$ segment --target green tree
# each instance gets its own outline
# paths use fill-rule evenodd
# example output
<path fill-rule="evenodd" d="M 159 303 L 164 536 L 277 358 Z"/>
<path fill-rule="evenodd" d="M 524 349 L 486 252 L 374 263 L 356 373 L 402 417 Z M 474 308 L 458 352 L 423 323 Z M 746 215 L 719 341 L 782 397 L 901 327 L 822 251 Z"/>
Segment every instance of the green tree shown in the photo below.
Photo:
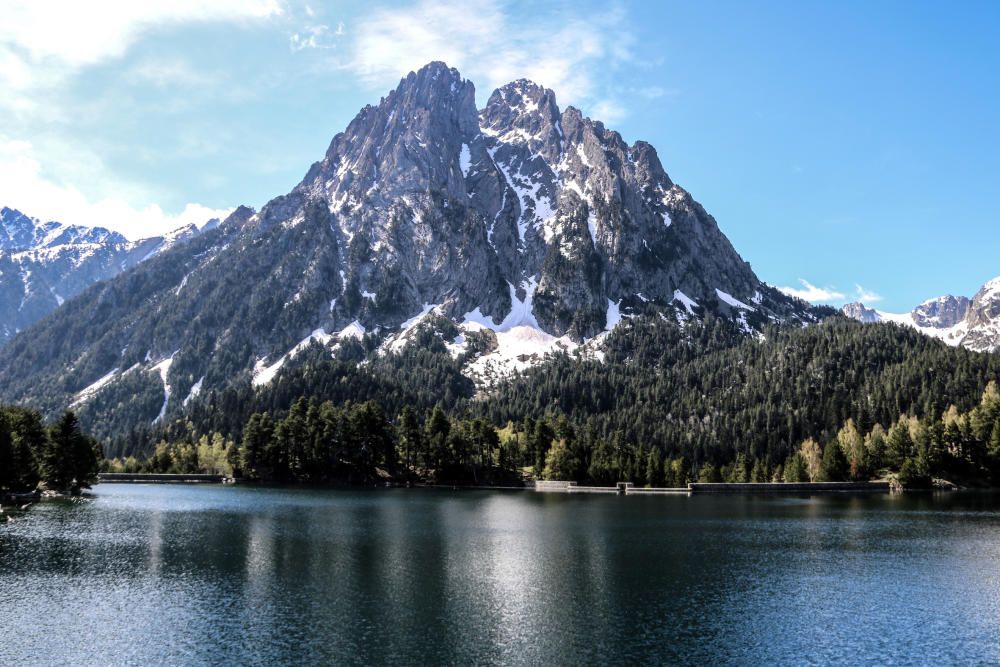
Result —
<path fill-rule="evenodd" d="M 567 445 L 566 440 L 561 439 L 554 441 L 546 456 L 543 474 L 544 479 L 551 480 L 572 480 L 574 472 L 578 469 L 579 463 L 575 458 Z"/>
<path fill-rule="evenodd" d="M 596 485 L 612 485 L 619 481 L 620 475 L 612 448 L 608 442 L 602 439 L 598 441 L 592 453 L 587 473 L 588 478 Z"/>
<path fill-rule="evenodd" d="M 669 466 L 664 465 L 669 471 L 669 478 L 667 481 L 668 485 L 674 488 L 685 488 L 691 480 L 691 473 L 690 466 L 685 458 L 680 458 L 670 460 Z"/>
<path fill-rule="evenodd" d="M 699 470 L 698 481 L 702 483 L 718 483 L 724 481 L 718 467 L 711 463 L 706 463 L 701 466 Z"/>
<path fill-rule="evenodd" d="M 904 461 L 913 455 L 913 440 L 911 434 L 909 419 L 902 416 L 889 430 L 886 439 L 886 463 L 891 467 L 898 470 Z"/>
<path fill-rule="evenodd" d="M 240 466 L 245 475 L 256 478 L 271 476 L 272 470 L 267 455 L 273 435 L 273 426 L 269 413 L 254 413 L 250 417 L 243 431 L 243 438 L 240 450 Z"/>
<path fill-rule="evenodd" d="M 78 421 L 73 411 L 67 411 L 50 429 L 47 443 L 43 446 L 39 460 L 39 471 L 42 479 L 50 488 L 64 492 L 76 494 L 96 479 L 99 458 L 99 448 L 96 442 L 80 430 Z"/>
<path fill-rule="evenodd" d="M 426 422 L 425 427 L 426 433 L 425 442 L 427 450 L 424 457 L 424 465 L 437 469 L 441 467 L 447 454 L 447 445 L 448 435 L 451 429 L 451 425 L 440 404 L 434 406 Z"/>
<path fill-rule="evenodd" d="M 415 412 L 410 405 L 406 405 L 400 416 L 400 442 L 402 449 L 400 457 L 405 470 L 409 471 L 415 465 L 416 455 L 424 450 L 421 429 Z"/>
<path fill-rule="evenodd" d="M 651 449 L 647 457 L 646 472 L 646 480 L 647 486 L 654 487 L 662 487 L 664 484 L 663 475 L 662 460 L 656 449 Z"/>
<path fill-rule="evenodd" d="M 842 449 L 836 440 L 830 442 L 824 447 L 820 477 L 821 481 L 828 482 L 836 482 L 845 481 L 849 474 L 849 468 L 847 460 Z"/>
<path fill-rule="evenodd" d="M 796 483 L 809 482 L 810 478 L 802 457 L 798 452 L 794 452 L 788 458 L 784 466 L 783 481 L 789 483 Z"/>

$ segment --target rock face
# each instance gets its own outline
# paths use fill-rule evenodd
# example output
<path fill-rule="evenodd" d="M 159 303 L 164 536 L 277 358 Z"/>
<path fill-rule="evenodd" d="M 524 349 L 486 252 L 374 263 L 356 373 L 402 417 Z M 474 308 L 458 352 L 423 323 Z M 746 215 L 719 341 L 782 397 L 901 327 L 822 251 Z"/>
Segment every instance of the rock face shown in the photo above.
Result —
<path fill-rule="evenodd" d="M 995 351 L 1000 349 L 1000 276 L 988 282 L 977 292 L 970 305 L 965 320 L 968 325 L 968 333 L 963 343 L 965 347 L 977 351 Z"/>
<path fill-rule="evenodd" d="M 970 300 L 966 297 L 950 295 L 929 300 L 919 305 L 911 312 L 915 323 L 920 327 L 949 328 L 954 326 L 965 319 L 970 307 Z"/>
<path fill-rule="evenodd" d="M 432 314 L 449 318 L 463 329 L 490 330 L 513 358 L 525 359 L 524 346 L 571 348 L 594 340 L 624 317 L 646 314 L 683 319 L 711 314 L 733 320 L 749 334 L 774 321 L 815 322 L 818 311 L 760 282 L 704 209 L 667 175 L 653 147 L 641 141 L 628 146 L 618 134 L 570 107 L 560 111 L 553 92 L 523 79 L 493 91 L 484 109 L 476 110 L 474 84 L 440 62 L 405 77 L 378 105 L 364 107 L 291 192 L 268 203 L 256 214 L 242 208 L 217 228 L 90 291 L 72 303 L 78 323 L 71 336 L 56 336 L 59 316 L 0 351 L 0 398 L 39 397 L 77 403 L 92 424 L 109 405 L 125 406 L 152 422 L 179 408 L 199 392 L 235 383 L 266 382 L 311 341 L 334 349 L 347 339 L 369 333 L 383 350 L 399 350 L 414 325 Z M 45 355 L 31 349 L 45 341 Z"/>
<path fill-rule="evenodd" d="M 847 316 L 858 321 L 866 323 L 871 323 L 881 321 L 881 319 L 878 312 L 872 309 L 867 308 L 860 302 L 846 304 L 841 311 Z"/>
<path fill-rule="evenodd" d="M 1000 349 L 1000 277 L 986 283 L 971 300 L 963 296 L 943 296 L 923 302 L 907 314 L 894 314 L 870 309 L 859 303 L 847 304 L 841 311 L 849 317 L 864 322 L 890 321 L 911 326 L 930 336 L 938 338 L 951 345 L 962 346 L 973 351 L 988 352 Z"/>
<path fill-rule="evenodd" d="M 13 209 L 3 207 L 0 211 L 0 347 L 21 330 L 27 328 L 94 283 L 110 278 L 148 258 L 198 234 L 200 230 L 194 224 L 181 228 L 167 235 L 130 242 L 122 235 L 100 227 L 91 228 L 54 222 L 42 222 Z"/>
<path fill-rule="evenodd" d="M 351 312 L 352 294 L 345 294 L 336 313 L 344 324 L 358 317 L 369 325 L 393 326 L 430 304 L 440 305 L 444 314 L 457 320 L 476 311 L 500 324 L 515 303 L 532 302 L 532 314 L 543 331 L 576 339 L 592 337 L 606 328 L 609 303 L 635 309 L 650 301 L 668 305 L 678 293 L 720 309 L 787 316 L 803 309 L 763 287 L 705 211 L 665 173 L 653 148 L 642 141 L 628 147 L 619 135 L 571 107 L 560 112 L 554 92 L 520 79 L 493 92 L 484 110 L 476 111 L 474 85 L 441 63 L 434 63 L 405 78 L 378 106 L 364 108 L 288 198 L 261 211 L 266 223 L 304 220 L 311 204 L 326 209 L 339 246 L 346 250 L 346 287 L 378 295 L 368 312 Z M 753 306 L 735 306 L 717 290 Z"/>

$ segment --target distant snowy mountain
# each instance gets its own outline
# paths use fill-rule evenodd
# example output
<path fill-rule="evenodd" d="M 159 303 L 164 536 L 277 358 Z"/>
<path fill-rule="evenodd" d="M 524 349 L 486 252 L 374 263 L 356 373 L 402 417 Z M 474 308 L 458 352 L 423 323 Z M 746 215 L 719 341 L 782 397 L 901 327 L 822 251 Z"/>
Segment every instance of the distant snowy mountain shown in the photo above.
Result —
<path fill-rule="evenodd" d="M 893 322 L 914 328 L 929 336 L 938 338 L 952 346 L 961 346 L 974 351 L 990 352 L 1000 349 L 1000 276 L 986 283 L 972 299 L 962 296 L 943 296 L 925 301 L 908 313 L 896 314 L 870 309 L 859 303 L 848 304 L 842 309 L 845 315 L 863 322 Z"/>
<path fill-rule="evenodd" d="M 749 335 L 776 321 L 815 322 L 824 313 L 761 282 L 701 205 L 666 174 L 653 147 L 641 140 L 628 146 L 620 135 L 572 107 L 560 110 L 553 92 L 523 79 L 494 90 L 483 110 L 476 109 L 474 84 L 440 62 L 409 74 L 377 105 L 364 107 L 290 193 L 271 200 L 257 214 L 242 208 L 213 230 L 93 289 L 0 351 L 0 399 L 77 405 L 89 425 L 135 413 L 135 423 L 158 422 L 202 393 L 230 386 L 267 384 L 284 368 L 311 353 L 393 354 L 407 347 L 424 325 L 437 328 L 453 354 L 466 360 L 465 372 L 483 384 L 541 360 L 548 352 L 573 351 L 600 359 L 602 337 L 623 319 L 643 315 L 683 321 L 710 315 L 730 321 Z"/>
<path fill-rule="evenodd" d="M 200 233 L 196 225 L 189 225 L 163 236 L 131 242 L 120 234 L 101 227 L 86 227 L 55 222 L 43 222 L 10 208 L 0 208 L 0 347 L 19 331 L 30 326 L 95 282 L 113 277 L 122 271 Z"/>

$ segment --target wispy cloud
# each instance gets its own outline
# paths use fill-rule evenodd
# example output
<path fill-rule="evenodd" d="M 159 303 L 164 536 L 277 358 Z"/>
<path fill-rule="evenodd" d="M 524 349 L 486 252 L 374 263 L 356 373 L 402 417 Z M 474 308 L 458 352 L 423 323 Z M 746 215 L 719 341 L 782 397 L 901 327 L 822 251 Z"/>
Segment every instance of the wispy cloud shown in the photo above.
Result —
<path fill-rule="evenodd" d="M 153 59 L 149 58 L 141 61 L 132 66 L 125 72 L 124 76 L 131 81 L 148 83 L 158 87 L 180 87 L 187 88 L 194 87 L 213 86 L 219 84 L 219 78 L 211 73 L 199 68 L 196 68 L 186 61 L 178 58 L 164 59 Z"/>
<path fill-rule="evenodd" d="M 600 120 L 606 124 L 613 125 L 627 116 L 627 112 L 626 108 L 615 100 L 608 99 L 604 99 L 593 104 L 590 109 L 590 113 L 596 119 Z"/>
<path fill-rule="evenodd" d="M 284 13 L 280 0 L 142 0 L 94 0 L 90 2 L 62 2 L 55 0 L 7 0 L 3 3 L 0 35 L 0 139 L 0 201 L 35 216 L 75 223 L 111 227 L 133 238 L 163 232 L 190 222 L 203 222 L 226 211 L 190 203 L 178 213 L 166 212 L 157 203 L 165 194 L 114 173 L 94 151 L 88 149 L 86 139 L 66 130 L 70 116 L 86 115 L 101 104 L 98 100 L 73 98 L 70 92 L 80 73 L 88 67 L 123 58 L 137 41 L 156 29 L 194 23 L 229 23 L 260 22 Z M 214 84 L 211 74 L 197 70 L 181 59 L 146 59 L 122 70 L 122 78 L 130 83 L 143 82 L 160 87 Z"/>
<path fill-rule="evenodd" d="M 300 31 L 292 34 L 290 38 L 290 44 L 292 51 L 300 51 L 306 49 L 331 49 L 336 47 L 336 37 L 344 36 L 344 25 L 341 21 L 333 31 L 329 26 L 322 24 L 306 26 Z"/>
<path fill-rule="evenodd" d="M 839 290 L 835 286 L 819 287 L 804 279 L 798 279 L 803 287 L 779 287 L 780 292 L 811 302 L 822 303 L 841 302 L 848 300 L 848 294 Z M 856 283 L 854 293 L 849 297 L 856 301 L 869 304 L 884 300 L 881 295 Z"/>
<path fill-rule="evenodd" d="M 637 89 L 639 95 L 648 99 L 656 99 L 662 97 L 667 94 L 667 91 L 663 88 L 659 86 L 648 86 Z"/>
<path fill-rule="evenodd" d="M 214 217 L 223 217 L 230 212 L 226 209 L 214 209 L 190 202 L 177 214 L 168 213 L 155 203 L 135 206 L 130 201 L 154 201 L 156 195 L 135 184 L 110 178 L 99 159 L 91 155 L 77 155 L 78 159 L 91 171 L 91 177 L 102 180 L 103 190 L 115 195 L 88 195 L 80 186 L 91 180 L 78 175 L 66 182 L 50 177 L 34 145 L 28 141 L 7 139 L 0 134 L 0 201 L 35 217 L 91 226 L 105 226 L 116 230 L 133 239 L 162 233 L 190 223 L 200 224 Z"/>
<path fill-rule="evenodd" d="M 787 287 L 779 287 L 778 289 L 783 293 L 811 302 L 825 303 L 830 302 L 842 301 L 847 297 L 844 293 L 829 287 L 825 288 L 816 286 L 804 279 L 798 279 L 803 288 Z"/>
<path fill-rule="evenodd" d="M 868 290 L 859 284 L 855 284 L 856 289 L 855 296 L 857 301 L 868 304 L 877 302 L 883 300 L 884 297 L 874 291 Z"/>
<path fill-rule="evenodd" d="M 282 6 L 278 0 L 214 0 L 208 3 L 201 0 L 93 0 L 89 2 L 66 2 L 58 0 L 7 0 L 3 7 L 4 19 L 0 24 L 0 45 L 24 62 L 35 65 L 57 62 L 72 66 L 90 65 L 109 58 L 121 56 L 144 31 L 159 25 L 187 23 L 260 19 L 282 14 Z"/>
<path fill-rule="evenodd" d="M 602 15 L 599 21 L 579 18 L 571 9 L 537 10 L 530 25 L 515 20 L 502 0 L 421 0 L 409 7 L 376 10 L 353 26 L 350 58 L 342 65 L 368 84 L 381 87 L 394 84 L 401 76 L 434 60 L 443 60 L 489 90 L 519 78 L 528 78 L 555 91 L 562 105 L 573 104 L 596 116 L 599 109 L 621 118 L 626 110 L 611 99 L 602 84 L 605 77 L 613 76 L 615 68 L 632 60 L 633 36 L 626 30 L 624 12 L 613 9 Z"/>

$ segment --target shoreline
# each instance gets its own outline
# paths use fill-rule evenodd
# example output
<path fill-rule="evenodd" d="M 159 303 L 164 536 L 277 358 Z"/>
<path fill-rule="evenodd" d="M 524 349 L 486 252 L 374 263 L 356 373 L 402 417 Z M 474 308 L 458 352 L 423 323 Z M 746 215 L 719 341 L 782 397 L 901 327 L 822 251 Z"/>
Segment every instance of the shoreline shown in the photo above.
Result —
<path fill-rule="evenodd" d="M 684 487 L 636 487 L 629 483 L 620 483 L 614 486 L 594 486 L 580 485 L 575 482 L 546 480 L 522 485 L 490 485 L 399 483 L 389 482 L 367 485 L 329 484 L 271 484 L 255 481 L 229 478 L 219 475 L 191 474 L 161 474 L 101 473 L 98 480 L 99 484 L 147 484 L 244 485 L 279 488 L 356 489 L 417 489 L 463 491 L 528 491 L 546 493 L 623 495 L 627 496 L 650 495 L 772 495 L 812 493 L 835 494 L 885 494 L 897 492 L 888 481 L 852 482 L 762 483 L 713 483 L 693 482 Z"/>

